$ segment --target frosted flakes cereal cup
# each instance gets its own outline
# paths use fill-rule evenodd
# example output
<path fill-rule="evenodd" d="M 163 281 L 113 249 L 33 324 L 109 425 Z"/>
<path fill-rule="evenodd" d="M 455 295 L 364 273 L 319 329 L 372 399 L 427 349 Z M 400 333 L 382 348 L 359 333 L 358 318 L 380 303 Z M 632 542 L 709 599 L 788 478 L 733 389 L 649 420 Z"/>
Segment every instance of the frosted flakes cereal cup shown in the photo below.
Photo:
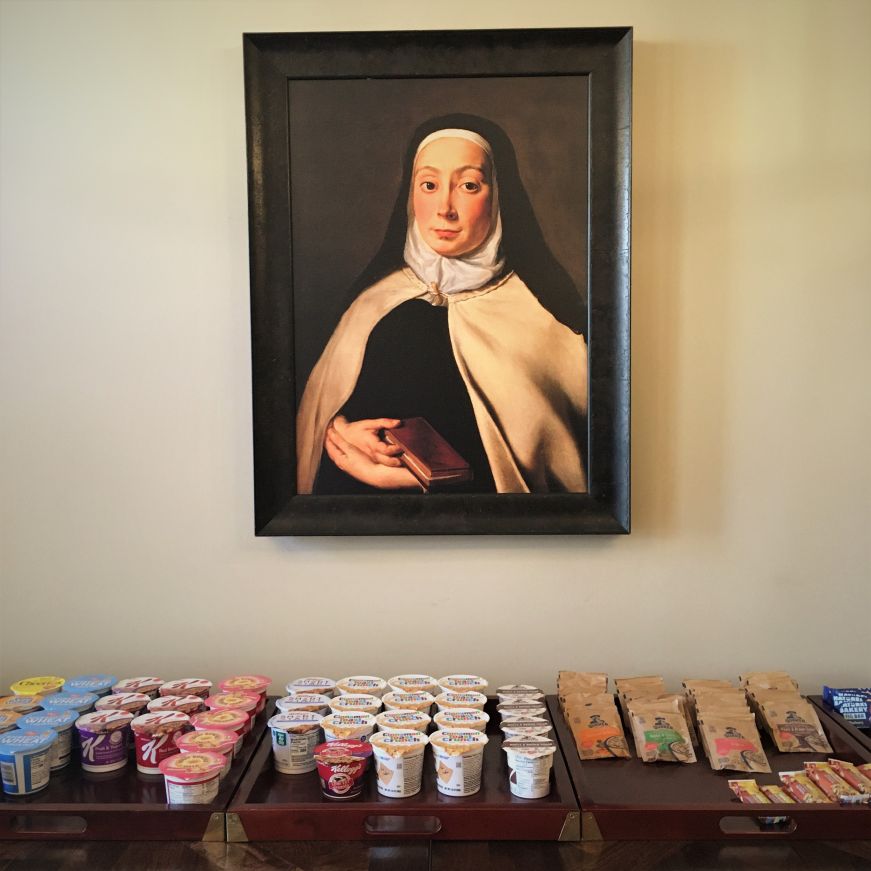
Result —
<path fill-rule="evenodd" d="M 162 696 L 181 696 L 194 695 L 204 699 L 210 694 L 212 687 L 212 682 L 201 678 L 188 678 L 170 681 L 161 685 L 158 692 Z"/>
<path fill-rule="evenodd" d="M 0 710 L 0 734 L 10 731 L 16 728 L 16 724 L 21 717 L 26 715 L 11 711 L 4 711 Z M 35 712 L 38 713 L 45 713 L 43 712 Z"/>
<path fill-rule="evenodd" d="M 377 732 L 370 739 L 375 759 L 378 793 L 391 798 L 404 798 L 418 793 L 421 789 L 424 751 L 429 739 L 423 733 L 413 730 L 397 731 L 390 730 Z"/>
<path fill-rule="evenodd" d="M 248 715 L 241 711 L 228 709 L 224 710 L 207 711 L 191 715 L 191 724 L 195 730 L 210 730 L 215 729 L 232 733 L 235 737 L 234 755 L 238 755 L 242 748 L 245 727 L 249 721 Z"/>
<path fill-rule="evenodd" d="M 544 698 L 544 693 L 538 688 L 531 685 L 507 685 L 501 686 L 496 690 L 499 703 L 514 702 L 541 702 Z"/>
<path fill-rule="evenodd" d="M 455 728 L 466 729 L 471 729 L 476 731 L 485 732 L 490 718 L 488 714 L 480 710 L 471 708 L 447 708 L 435 714 L 434 720 L 437 729 L 451 729 Z"/>
<path fill-rule="evenodd" d="M 335 681 L 331 679 L 322 677 L 302 677 L 290 681 L 286 686 L 286 691 L 288 695 L 299 694 L 320 694 L 332 699 L 337 694 Z"/>
<path fill-rule="evenodd" d="M 216 730 L 198 730 L 187 732 L 177 732 L 174 736 L 174 743 L 181 753 L 188 753 L 208 751 L 221 754 L 226 759 L 225 766 L 220 775 L 222 781 L 230 769 L 234 755 L 234 749 L 236 741 L 236 735 L 231 732 Z"/>
<path fill-rule="evenodd" d="M 509 785 L 511 793 L 521 798 L 535 799 L 544 797 L 550 793 L 550 775 L 557 744 L 551 739 L 540 736 L 517 736 L 504 739 L 502 746 L 507 755 L 508 766 L 510 770 Z"/>
<path fill-rule="evenodd" d="M 18 695 L 39 695 L 46 696 L 61 690 L 65 682 L 64 678 L 56 676 L 41 676 L 22 679 L 12 684 L 10 688 L 13 694 Z"/>
<path fill-rule="evenodd" d="M 144 712 L 149 701 L 149 697 L 141 693 L 132 693 L 114 694 L 114 693 L 99 698 L 95 704 L 95 710 L 102 710 L 113 709 L 126 710 L 136 716 Z"/>
<path fill-rule="evenodd" d="M 546 711 L 546 705 L 536 702 L 506 702 L 497 705 L 497 710 L 502 720 L 514 717 L 541 717 L 545 715 Z"/>
<path fill-rule="evenodd" d="M 122 768 L 127 765 L 130 730 L 130 724 L 134 717 L 129 712 L 120 710 L 107 710 L 81 715 L 75 722 L 81 750 L 81 766 L 83 770 L 96 773 L 105 773 Z"/>
<path fill-rule="evenodd" d="M 336 698 L 329 700 L 329 707 L 333 713 L 359 712 L 363 712 L 375 715 L 381 710 L 382 705 L 382 701 L 380 697 L 366 694 L 355 693 L 337 696 Z"/>
<path fill-rule="evenodd" d="M 360 711 L 360 713 L 332 713 L 324 717 L 321 724 L 326 742 L 352 739 L 366 742 L 375 730 L 375 716 Z"/>
<path fill-rule="evenodd" d="M 221 775 L 226 763 L 225 757 L 218 753 L 203 751 L 188 753 L 178 753 L 160 762 L 160 771 L 164 776 L 168 804 L 206 804 L 214 801 L 217 796 Z"/>
<path fill-rule="evenodd" d="M 314 748 L 314 755 L 324 797 L 335 800 L 349 800 L 359 797 L 363 792 L 365 774 L 373 751 L 370 743 L 353 740 L 345 740 L 321 744 Z"/>
<path fill-rule="evenodd" d="M 9 795 L 18 796 L 29 795 L 40 791 L 48 785 L 50 774 L 50 750 L 57 737 L 53 731 L 16 729 L 0 735 L 0 775 L 2 779 L 3 791 Z"/>
<path fill-rule="evenodd" d="M 0 697 L 0 713 L 7 712 L 11 713 L 24 714 L 38 710 L 42 707 L 43 697 L 39 695 L 11 695 L 13 696 Z"/>
<path fill-rule="evenodd" d="M 71 691 L 56 693 L 43 698 L 41 705 L 46 710 L 70 710 L 75 711 L 80 715 L 93 711 L 95 704 L 99 697 L 94 693 L 86 692 L 80 693 Z"/>
<path fill-rule="evenodd" d="M 416 674 L 403 674 L 388 679 L 387 682 L 391 690 L 401 692 L 427 692 L 434 695 L 438 690 L 438 683 L 435 678 L 428 675 Z"/>
<path fill-rule="evenodd" d="M 485 695 L 489 685 L 487 681 L 479 676 L 463 674 L 453 674 L 438 679 L 438 686 L 442 692 L 452 692 L 456 693 L 477 692 Z"/>
<path fill-rule="evenodd" d="M 275 770 L 284 774 L 301 774 L 315 770 L 314 748 L 321 743 L 321 728 L 322 716 L 309 710 L 275 714 L 268 722 L 271 733 Z"/>
<path fill-rule="evenodd" d="M 428 714 L 434 702 L 434 697 L 428 692 L 423 691 L 415 692 L 408 692 L 392 691 L 384 695 L 382 699 L 384 706 L 386 710 L 417 710 Z"/>
<path fill-rule="evenodd" d="M 190 718 L 181 711 L 163 711 L 143 714 L 132 721 L 131 726 L 134 737 L 137 770 L 144 774 L 160 774 L 160 762 L 180 752 L 175 743 L 175 737 L 190 727 Z"/>
<path fill-rule="evenodd" d="M 439 792 L 451 796 L 466 796 L 474 794 L 480 790 L 482 773 L 484 748 L 488 741 L 487 735 L 476 730 L 460 729 L 446 729 L 432 733 L 430 739 L 435 763 L 437 786 Z"/>
<path fill-rule="evenodd" d="M 49 757 L 51 771 L 61 770 L 71 762 L 72 733 L 78 714 L 74 711 L 48 711 L 42 710 L 19 716 L 17 725 L 19 729 L 32 730 L 43 730 L 50 729 L 56 733 L 57 739 L 52 745 Z"/>
<path fill-rule="evenodd" d="M 238 675 L 219 682 L 219 689 L 223 692 L 235 692 L 239 691 L 259 694 L 260 700 L 254 713 L 254 717 L 265 709 L 268 689 L 272 682 L 271 678 L 260 675 Z"/>
<path fill-rule="evenodd" d="M 141 693 L 154 700 L 158 695 L 159 689 L 165 682 L 162 678 L 147 676 L 145 677 L 139 677 L 123 679 L 117 682 L 112 688 L 112 692 L 117 694 L 130 693 Z"/>
<path fill-rule="evenodd" d="M 336 686 L 337 690 L 340 694 L 367 694 L 381 698 L 387 690 L 387 682 L 379 677 L 363 675 L 357 675 L 343 678 L 337 682 Z"/>
<path fill-rule="evenodd" d="M 245 728 L 245 734 L 251 731 L 256 714 L 256 710 L 260 700 L 259 694 L 243 692 L 236 692 L 232 693 L 219 693 L 208 697 L 204 702 L 210 710 L 237 710 L 246 713 L 249 718 Z"/>
<path fill-rule="evenodd" d="M 461 692 L 445 691 L 436 696 L 434 700 L 440 712 L 450 708 L 458 708 L 475 709 L 482 712 L 487 701 L 487 697 L 481 693 L 472 691 L 466 692 Z"/>
<path fill-rule="evenodd" d="M 71 678 L 66 681 L 63 687 L 63 692 L 76 693 L 94 693 L 99 697 L 110 694 L 113 685 L 119 680 L 115 676 L 104 674 L 92 674 L 88 675 L 82 675 Z"/>
<path fill-rule="evenodd" d="M 193 695 L 186 695 L 184 696 L 160 696 L 147 702 L 147 711 L 154 713 L 168 711 L 176 711 L 191 716 L 204 710 L 205 706 L 204 700 L 201 697 Z"/>
<path fill-rule="evenodd" d="M 305 693 L 307 694 L 300 693 L 287 696 L 277 700 L 276 705 L 277 709 L 283 713 L 295 711 L 308 711 L 323 716 L 330 712 L 330 698 L 321 694 Z"/>
<path fill-rule="evenodd" d="M 401 731 L 414 730 L 425 734 L 431 721 L 429 715 L 420 711 L 399 709 L 382 712 L 375 717 L 375 723 L 380 731 Z"/>
<path fill-rule="evenodd" d="M 551 725 L 549 721 L 542 717 L 512 717 L 502 720 L 500 727 L 506 739 L 519 736 L 546 736 L 551 730 Z"/>

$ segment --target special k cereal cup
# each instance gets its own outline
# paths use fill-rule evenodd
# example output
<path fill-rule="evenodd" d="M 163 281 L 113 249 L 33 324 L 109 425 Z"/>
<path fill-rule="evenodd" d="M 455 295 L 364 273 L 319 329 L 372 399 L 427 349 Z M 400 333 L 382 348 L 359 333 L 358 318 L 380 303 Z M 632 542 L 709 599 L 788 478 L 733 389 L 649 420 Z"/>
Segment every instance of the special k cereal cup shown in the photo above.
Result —
<path fill-rule="evenodd" d="M 179 752 L 175 742 L 176 735 L 181 734 L 190 727 L 190 718 L 184 713 L 177 711 L 163 711 L 143 714 L 132 721 L 131 728 L 133 732 L 137 770 L 144 774 L 160 774 L 160 762 Z"/>
<path fill-rule="evenodd" d="M 276 701 L 276 706 L 279 711 L 283 713 L 295 711 L 306 711 L 319 714 L 323 716 L 330 712 L 330 704 L 332 700 L 328 697 L 320 694 L 310 693 L 299 693 L 286 696 Z"/>
<path fill-rule="evenodd" d="M 403 674 L 388 679 L 387 682 L 391 690 L 401 692 L 427 692 L 434 695 L 438 690 L 438 682 L 432 676 L 420 674 Z"/>
<path fill-rule="evenodd" d="M 482 773 L 484 748 L 489 740 L 485 734 L 476 730 L 462 729 L 445 729 L 434 732 L 430 737 L 436 772 L 437 787 L 440 793 L 451 796 L 466 796 L 474 794 L 480 790 Z"/>
<path fill-rule="evenodd" d="M 268 722 L 271 733 L 275 770 L 284 774 L 300 774 L 312 771 L 317 767 L 314 757 L 314 750 L 321 742 L 321 715 L 308 711 L 296 711 L 292 712 L 276 714 Z"/>
<path fill-rule="evenodd" d="M 471 729 L 482 732 L 486 732 L 487 725 L 490 719 L 489 715 L 481 710 L 470 708 L 446 708 L 435 714 L 434 721 L 437 729 Z"/>
<path fill-rule="evenodd" d="M 361 711 L 360 713 L 332 713 L 323 717 L 321 724 L 323 729 L 326 742 L 352 739 L 366 742 L 375 730 L 375 716 Z"/>
<path fill-rule="evenodd" d="M 232 733 L 235 737 L 234 756 L 241 752 L 244 736 L 244 731 L 249 721 L 249 717 L 245 712 L 228 709 L 224 710 L 207 711 L 195 714 L 191 718 L 191 724 L 195 730 L 220 730 Z"/>
<path fill-rule="evenodd" d="M 226 763 L 225 757 L 218 753 L 204 751 L 195 753 L 178 753 L 160 762 L 160 771 L 164 776 L 168 804 L 206 804 L 212 802 L 217 796 L 221 775 Z"/>
<path fill-rule="evenodd" d="M 358 712 L 363 712 L 375 715 L 381 710 L 382 704 L 381 698 L 373 695 L 358 693 L 337 696 L 336 698 L 329 700 L 329 706 L 333 713 Z"/>
<path fill-rule="evenodd" d="M 134 717 L 144 712 L 149 701 L 149 697 L 141 693 L 129 693 L 117 694 L 113 693 L 99 698 L 95 704 L 95 709 L 100 710 L 115 709 L 128 711 L 134 715 Z"/>
<path fill-rule="evenodd" d="M 497 688 L 497 695 L 499 703 L 528 701 L 538 702 L 544 699 L 544 693 L 538 688 L 531 685 L 504 685 Z"/>
<path fill-rule="evenodd" d="M 364 675 L 357 675 L 343 678 L 337 682 L 336 686 L 337 690 L 340 694 L 366 694 L 375 696 L 380 699 L 387 690 L 387 682 L 379 677 Z"/>
<path fill-rule="evenodd" d="M 431 709 L 434 702 L 434 697 L 428 692 L 422 691 L 410 692 L 392 691 L 384 695 L 382 699 L 384 706 L 386 710 L 396 710 L 401 709 L 416 710 L 428 713 Z"/>
<path fill-rule="evenodd" d="M 83 770 L 96 773 L 111 772 L 127 765 L 130 728 L 133 715 L 128 712 L 119 710 L 105 710 L 85 714 L 76 719 L 75 726 L 78 732 L 81 755 L 81 766 Z"/>
<path fill-rule="evenodd" d="M 465 674 L 453 674 L 438 679 L 438 686 L 442 692 L 453 692 L 457 693 L 476 692 L 485 694 L 489 684 L 485 679 L 478 676 Z"/>
<path fill-rule="evenodd" d="M 218 730 L 195 730 L 197 731 L 175 733 L 174 740 L 175 744 L 181 753 L 187 753 L 208 751 L 218 753 L 224 756 L 226 760 L 225 767 L 219 776 L 222 780 L 229 771 L 234 755 L 236 737 L 234 733 Z"/>
<path fill-rule="evenodd" d="M 418 793 L 421 788 L 425 746 L 429 741 L 426 735 L 416 730 L 394 731 L 390 730 L 377 732 L 369 739 L 374 751 L 378 793 L 391 798 L 404 798 Z"/>
<path fill-rule="evenodd" d="M 286 691 L 288 695 L 299 694 L 318 694 L 333 698 L 337 693 L 335 681 L 329 678 L 319 677 L 302 677 L 290 681 L 286 686 Z"/>
<path fill-rule="evenodd" d="M 22 679 L 12 684 L 10 688 L 13 694 L 18 695 L 40 695 L 45 696 L 60 691 L 64 685 L 66 679 L 56 676 L 40 676 Z"/>
<path fill-rule="evenodd" d="M 380 731 L 401 731 L 414 730 L 425 734 L 431 722 L 430 716 L 420 711 L 399 709 L 382 712 L 375 717 L 375 723 Z"/>
<path fill-rule="evenodd" d="M 147 712 L 179 711 L 191 716 L 204 710 L 205 706 L 204 701 L 201 697 L 193 695 L 187 695 L 183 696 L 160 696 L 147 702 Z"/>
<path fill-rule="evenodd" d="M 205 703 L 210 710 L 237 710 L 245 713 L 250 717 L 245 729 L 246 735 L 252 729 L 257 707 L 260 701 L 260 695 L 253 693 L 239 692 L 219 693 L 206 698 Z"/>
<path fill-rule="evenodd" d="M 519 736 L 545 736 L 551 731 L 552 727 L 549 721 L 543 717 L 512 717 L 502 720 L 500 728 L 506 739 Z"/>
<path fill-rule="evenodd" d="M 266 706 L 268 688 L 272 682 L 271 678 L 260 675 L 238 675 L 219 682 L 219 689 L 223 692 L 234 692 L 239 691 L 255 693 L 260 696 L 260 701 L 255 711 L 255 716 L 261 712 Z"/>
<path fill-rule="evenodd" d="M 502 748 L 506 753 L 510 771 L 509 784 L 511 793 L 521 798 L 535 799 L 544 797 L 550 793 L 550 776 L 556 745 L 554 740 L 541 736 L 514 736 L 503 741 Z"/>
<path fill-rule="evenodd" d="M 212 687 L 212 682 L 201 678 L 185 678 L 167 682 L 161 685 L 159 689 L 159 695 L 164 696 L 178 696 L 195 695 L 204 699 L 210 694 Z"/>
<path fill-rule="evenodd" d="M 437 706 L 439 711 L 441 711 L 452 708 L 458 708 L 475 709 L 482 712 L 487 701 L 487 697 L 481 693 L 476 691 L 462 692 L 445 691 L 436 696 L 434 700 Z"/>
<path fill-rule="evenodd" d="M 165 682 L 162 678 L 150 676 L 128 678 L 118 681 L 112 688 L 112 693 L 120 694 L 127 693 L 141 693 L 147 696 L 151 699 L 157 698 L 160 688 Z"/>

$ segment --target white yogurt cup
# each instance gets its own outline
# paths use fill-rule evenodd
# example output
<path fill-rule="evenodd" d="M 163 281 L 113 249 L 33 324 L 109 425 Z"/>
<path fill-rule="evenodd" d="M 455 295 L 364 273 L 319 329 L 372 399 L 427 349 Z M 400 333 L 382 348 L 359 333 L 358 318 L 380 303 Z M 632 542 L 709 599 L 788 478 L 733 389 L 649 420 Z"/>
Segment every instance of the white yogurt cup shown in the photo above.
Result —
<path fill-rule="evenodd" d="M 517 736 L 503 740 L 502 748 L 506 753 L 510 771 L 509 786 L 511 793 L 521 798 L 536 799 L 547 796 L 550 791 L 550 777 L 556 745 L 554 740 L 541 736 Z"/>
<path fill-rule="evenodd" d="M 322 715 L 309 711 L 297 711 L 275 715 L 268 722 L 271 733 L 275 770 L 283 774 L 300 774 L 314 771 L 317 766 L 313 753 L 315 747 L 321 743 L 321 729 Z"/>
<path fill-rule="evenodd" d="M 471 729 L 485 733 L 490 718 L 488 714 L 480 710 L 471 708 L 446 708 L 436 713 L 433 719 L 438 729 Z"/>
<path fill-rule="evenodd" d="M 375 723 L 380 731 L 399 731 L 414 730 L 425 734 L 432 720 L 430 716 L 420 711 L 412 710 L 393 710 L 380 713 L 375 718 Z"/>
<path fill-rule="evenodd" d="M 429 739 L 423 733 L 414 730 L 396 731 L 389 730 L 376 733 L 370 739 L 374 754 L 378 793 L 389 798 L 404 798 L 417 794 L 421 790 L 424 752 Z"/>
<path fill-rule="evenodd" d="M 482 775 L 484 747 L 489 740 L 485 734 L 476 730 L 462 729 L 445 729 L 434 732 L 430 737 L 436 771 L 437 791 L 450 796 L 467 796 L 475 794 L 480 790 Z"/>
<path fill-rule="evenodd" d="M 336 690 L 341 694 L 367 694 L 381 698 L 387 690 L 387 682 L 381 678 L 369 675 L 356 675 L 343 678 L 336 682 Z"/>
<path fill-rule="evenodd" d="M 373 715 L 363 712 L 355 713 L 347 712 L 345 713 L 332 713 L 323 717 L 321 724 L 326 742 L 341 740 L 351 740 L 368 741 L 375 730 L 376 719 Z"/>

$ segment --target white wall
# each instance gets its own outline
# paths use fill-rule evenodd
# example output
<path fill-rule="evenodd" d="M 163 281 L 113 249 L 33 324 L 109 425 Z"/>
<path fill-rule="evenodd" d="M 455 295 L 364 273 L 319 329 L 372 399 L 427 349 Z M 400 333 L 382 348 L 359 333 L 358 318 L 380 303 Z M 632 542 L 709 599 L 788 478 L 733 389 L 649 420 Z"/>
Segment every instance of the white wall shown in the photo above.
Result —
<path fill-rule="evenodd" d="M 283 681 L 304 674 L 473 671 L 498 683 L 515 680 L 553 686 L 557 668 L 729 677 L 746 668 L 786 667 L 811 691 L 823 681 L 868 685 L 871 541 L 869 434 L 869 252 L 871 248 L 871 4 L 864 2 L 541 2 L 524 11 L 520 4 L 443 2 L 426 11 L 408 2 L 0 2 L 2 265 L 0 303 L 2 562 L 0 687 L 27 674 L 99 672 L 219 676 L 252 669 Z M 620 538 L 256 539 L 253 532 L 245 146 L 241 38 L 244 31 L 495 26 L 635 25 L 633 309 L 633 533 Z"/>

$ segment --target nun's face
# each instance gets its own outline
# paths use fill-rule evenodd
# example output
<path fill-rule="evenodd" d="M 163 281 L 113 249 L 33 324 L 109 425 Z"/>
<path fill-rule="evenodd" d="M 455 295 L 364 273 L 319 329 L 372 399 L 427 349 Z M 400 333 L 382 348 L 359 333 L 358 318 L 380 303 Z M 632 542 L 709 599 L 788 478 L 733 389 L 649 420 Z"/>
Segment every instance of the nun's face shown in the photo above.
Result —
<path fill-rule="evenodd" d="M 457 257 L 473 251 L 483 243 L 490 230 L 492 193 L 489 160 L 481 147 L 470 141 L 458 138 L 445 138 L 432 141 L 417 156 L 412 184 L 413 192 L 412 204 L 416 223 L 423 238 L 433 250 L 445 257 Z"/>

